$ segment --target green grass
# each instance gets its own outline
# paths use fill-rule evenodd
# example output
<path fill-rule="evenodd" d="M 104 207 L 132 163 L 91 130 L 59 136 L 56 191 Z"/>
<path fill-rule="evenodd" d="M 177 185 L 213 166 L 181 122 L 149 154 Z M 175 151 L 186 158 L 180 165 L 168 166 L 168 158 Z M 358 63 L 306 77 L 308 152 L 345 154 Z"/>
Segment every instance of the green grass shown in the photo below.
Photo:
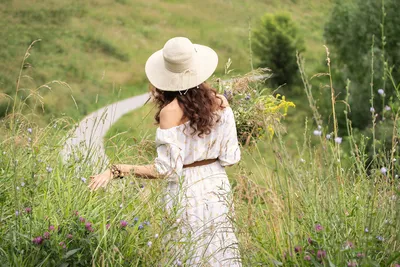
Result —
<path fill-rule="evenodd" d="M 141 93 L 147 90 L 144 68 L 145 61 L 151 53 L 161 48 L 167 39 L 180 35 L 187 36 L 195 42 L 208 45 L 218 51 L 220 62 L 217 74 L 221 74 L 225 63 L 230 57 L 233 61 L 233 67 L 237 73 L 250 71 L 248 35 L 249 24 L 256 26 L 259 18 L 266 12 L 289 11 L 307 42 L 308 51 L 304 54 L 312 66 L 319 66 L 318 52 L 323 52 L 322 41 L 323 22 L 329 11 L 329 0 L 308 2 L 285 0 L 255 1 L 228 0 L 182 1 L 124 1 L 96 0 L 83 2 L 50 0 L 43 2 L 37 1 L 17 0 L 15 1 L 3 1 L 0 5 L 0 46 L 7 49 L 0 49 L 0 91 L 12 95 L 14 91 L 16 78 L 24 52 L 32 40 L 41 39 L 32 50 L 22 75 L 33 77 L 33 80 L 24 77 L 21 84 L 23 88 L 33 89 L 44 83 L 55 80 L 67 81 L 71 88 L 54 85 L 51 92 L 43 89 L 44 113 L 39 107 L 35 110 L 40 116 L 34 119 L 39 122 L 47 121 L 64 113 L 77 119 L 91 111 L 122 98 Z M 4 115 L 9 101 L 2 99 L 0 103 L 0 115 Z"/>

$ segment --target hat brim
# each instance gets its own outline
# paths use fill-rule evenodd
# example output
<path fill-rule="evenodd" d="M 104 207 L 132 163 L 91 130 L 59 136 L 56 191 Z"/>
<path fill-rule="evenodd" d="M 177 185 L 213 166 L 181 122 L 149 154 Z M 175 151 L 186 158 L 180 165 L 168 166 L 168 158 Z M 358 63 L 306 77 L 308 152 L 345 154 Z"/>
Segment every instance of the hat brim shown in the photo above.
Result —
<path fill-rule="evenodd" d="M 152 54 L 147 61 L 145 66 L 145 70 L 147 77 L 152 85 L 161 90 L 168 91 L 179 91 L 193 88 L 207 80 L 214 72 L 218 64 L 218 57 L 215 51 L 209 47 L 197 44 L 194 45 L 196 51 L 190 69 L 181 73 L 175 73 L 170 71 L 165 67 L 162 49 Z"/>

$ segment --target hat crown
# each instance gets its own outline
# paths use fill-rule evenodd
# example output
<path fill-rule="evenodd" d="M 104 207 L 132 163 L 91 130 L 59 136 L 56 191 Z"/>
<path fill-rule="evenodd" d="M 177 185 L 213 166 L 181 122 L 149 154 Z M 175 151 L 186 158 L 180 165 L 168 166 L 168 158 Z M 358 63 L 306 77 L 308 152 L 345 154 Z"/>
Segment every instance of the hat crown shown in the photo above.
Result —
<path fill-rule="evenodd" d="M 167 41 L 163 49 L 163 54 L 165 66 L 170 71 L 175 73 L 179 73 L 190 69 L 193 57 L 194 50 L 194 46 L 192 42 L 188 38 L 182 37 L 176 37 Z"/>

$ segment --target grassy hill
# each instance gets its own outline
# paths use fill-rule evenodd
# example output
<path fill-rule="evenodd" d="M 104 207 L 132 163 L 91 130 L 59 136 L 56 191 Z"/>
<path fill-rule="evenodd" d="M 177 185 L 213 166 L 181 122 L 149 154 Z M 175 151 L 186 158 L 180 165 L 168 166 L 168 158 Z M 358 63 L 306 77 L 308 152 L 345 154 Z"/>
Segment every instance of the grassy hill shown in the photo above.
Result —
<path fill-rule="evenodd" d="M 262 15 L 267 12 L 287 11 L 291 13 L 306 41 L 308 51 L 305 55 L 311 67 L 320 62 L 318 52 L 322 52 L 322 32 L 324 19 L 329 11 L 329 1 L 259 0 L 209 0 L 199 1 L 115 0 L 66 1 L 50 0 L 45 1 L 3 0 L 0 4 L 0 92 L 13 95 L 22 58 L 26 49 L 33 40 L 42 39 L 32 49 L 22 74 L 33 78 L 22 78 L 21 88 L 33 90 L 44 83 L 55 80 L 66 81 L 71 88 L 58 85 L 51 85 L 51 91 L 45 88 L 39 90 L 45 105 L 44 113 L 39 107 L 36 111 L 41 115 L 37 121 L 60 115 L 64 113 L 76 119 L 106 104 L 147 90 L 144 68 L 145 61 L 151 53 L 162 47 L 166 40 L 174 36 L 188 36 L 193 42 L 205 44 L 214 48 L 220 56 L 219 73 L 223 70 L 224 64 L 231 57 L 236 73 L 248 71 L 250 67 L 250 58 L 248 37 L 249 25 L 255 26 Z M 10 101 L 3 99 L 0 103 L 0 116 L 5 114 Z M 23 98 L 29 93 L 22 91 L 19 98 Z"/>

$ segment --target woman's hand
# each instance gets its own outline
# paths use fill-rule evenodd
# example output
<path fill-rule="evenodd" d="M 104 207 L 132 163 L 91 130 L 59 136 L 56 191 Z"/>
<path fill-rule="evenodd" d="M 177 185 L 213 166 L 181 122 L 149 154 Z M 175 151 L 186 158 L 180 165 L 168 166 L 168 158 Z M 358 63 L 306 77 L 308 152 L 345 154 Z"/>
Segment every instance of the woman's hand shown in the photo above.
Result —
<path fill-rule="evenodd" d="M 90 189 L 95 191 L 101 187 L 105 188 L 109 182 L 113 179 L 113 177 L 110 170 L 109 169 L 104 172 L 100 174 L 89 177 L 91 178 L 91 181 L 89 185 Z"/>

